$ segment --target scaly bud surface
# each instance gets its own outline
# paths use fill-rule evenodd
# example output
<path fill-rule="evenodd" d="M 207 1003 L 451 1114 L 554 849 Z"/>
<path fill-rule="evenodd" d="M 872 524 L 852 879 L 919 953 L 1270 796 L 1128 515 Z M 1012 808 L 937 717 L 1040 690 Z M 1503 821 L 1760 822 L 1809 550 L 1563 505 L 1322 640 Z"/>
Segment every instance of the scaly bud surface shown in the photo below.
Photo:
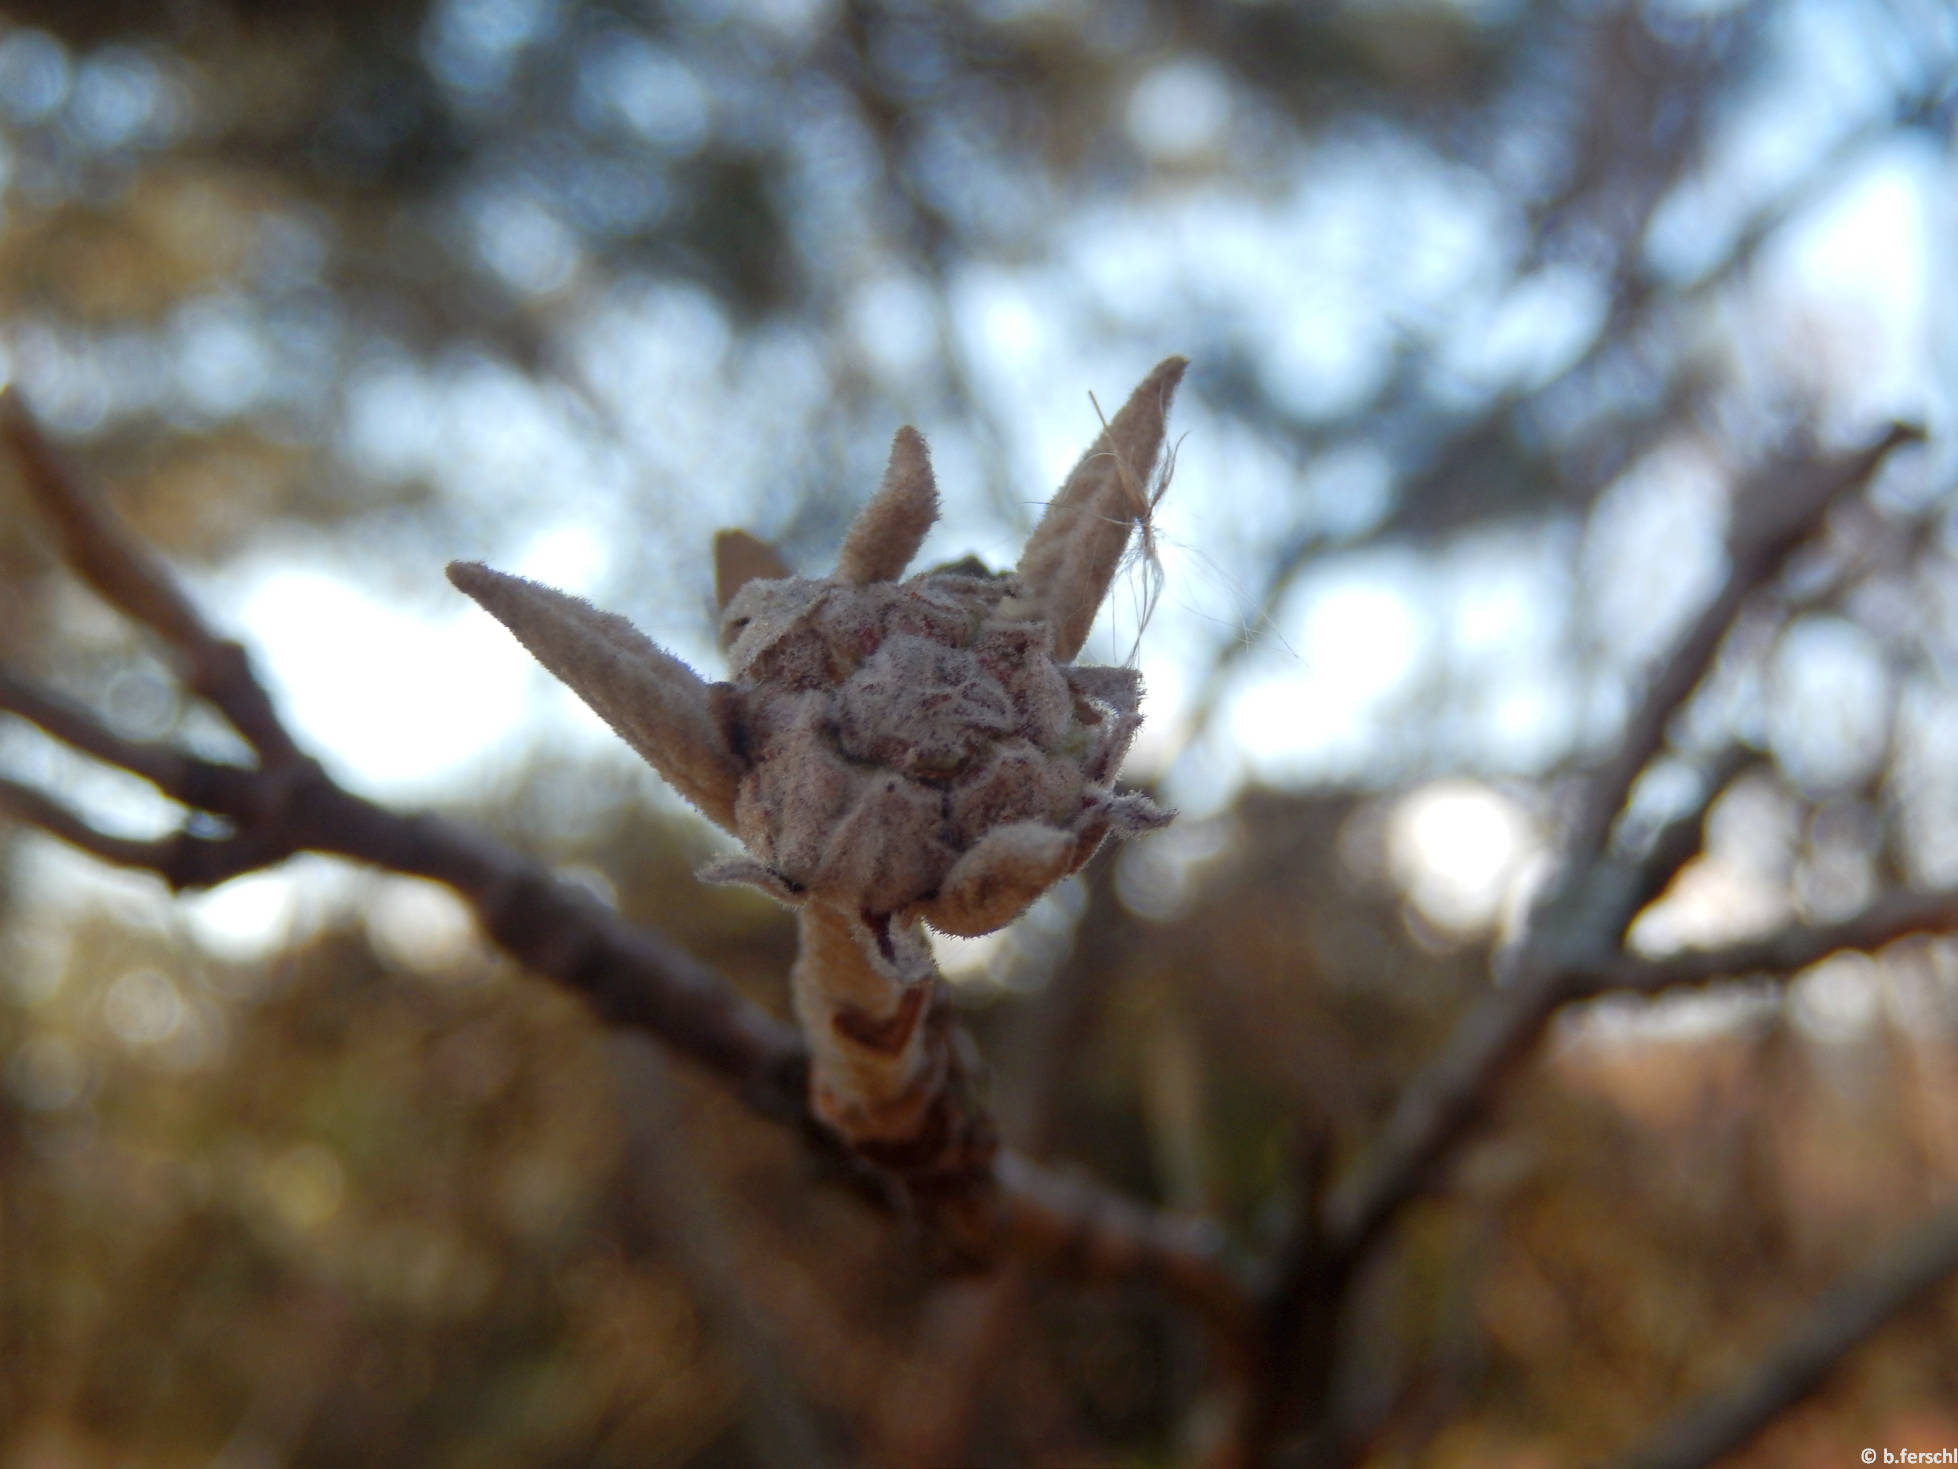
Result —
<path fill-rule="evenodd" d="M 991 1147 L 919 924 L 970 937 L 1001 928 L 1111 836 L 1131 836 L 1170 819 L 1143 795 L 1116 793 L 1112 782 L 1140 722 L 1140 679 L 1132 669 L 1073 666 L 1147 499 L 1183 359 L 1169 358 L 1143 382 L 1066 480 L 1012 572 L 991 574 L 970 560 L 900 579 L 936 517 L 938 502 L 926 445 L 914 429 L 899 429 L 881 486 L 849 529 L 834 577 L 794 577 L 767 545 L 734 531 L 716 541 L 716 571 L 730 681 L 709 686 L 611 613 L 474 564 L 451 566 L 451 579 L 503 622 L 703 812 L 739 837 L 747 856 L 712 864 L 704 879 L 747 882 L 800 911 L 801 951 L 793 976 L 796 1010 L 811 1045 L 813 1107 L 863 1153 L 902 1172 L 918 1194 L 983 1169 Z"/>

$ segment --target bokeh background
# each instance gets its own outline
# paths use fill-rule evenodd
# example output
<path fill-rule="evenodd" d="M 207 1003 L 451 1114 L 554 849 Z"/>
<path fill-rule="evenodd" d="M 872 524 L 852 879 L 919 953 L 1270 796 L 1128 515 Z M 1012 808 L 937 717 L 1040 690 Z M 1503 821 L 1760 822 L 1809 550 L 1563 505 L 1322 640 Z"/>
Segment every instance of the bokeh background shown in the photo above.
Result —
<path fill-rule="evenodd" d="M 446 559 L 476 557 L 586 595 L 713 668 L 710 533 L 740 524 L 821 568 L 903 421 L 928 435 L 947 511 L 925 554 L 1008 563 L 1046 496 L 1136 379 L 1171 351 L 1191 356 L 1169 489 L 1085 656 L 1144 669 L 1150 717 L 1129 768 L 1184 812 L 1174 829 L 1101 860 L 1002 937 L 944 946 L 1011 1136 L 1167 1205 L 1214 1211 L 1251 1247 L 1277 1226 L 1302 1128 L 1349 1157 L 1475 994 L 1544 866 L 1576 773 L 1608 751 L 1649 662 L 1720 583 L 1735 488 L 1911 419 L 1931 431 L 1837 527 L 1811 582 L 1747 619 L 1633 804 L 1635 828 L 1691 800 L 1693 761 L 1736 746 L 1760 758 L 1714 807 L 1708 848 L 1634 932 L 1652 952 L 1850 912 L 1882 892 L 1958 880 L 1958 629 L 1948 429 L 1958 380 L 1958 13 L 1944 0 L 953 0 L 434 0 L 7 0 L 0 8 L 0 371 L 253 654 L 297 732 L 355 790 L 466 814 L 672 934 L 777 1007 L 792 941 L 778 912 L 688 876 L 717 840 L 440 575 Z M 0 825 L 0 1466 L 895 1464 L 1180 1463 L 1213 1410 L 1201 1342 L 1152 1294 L 1021 1282 L 987 1334 L 960 1327 L 975 1287 L 936 1280 L 898 1229 L 822 1185 L 791 1143 L 506 966 L 440 890 L 310 858 L 185 901 Z M 1958 1181 L 1958 950 L 1927 940 L 1762 984 L 1574 1013 L 1365 1290 L 1351 1329 L 1398 1405 L 1376 1463 L 1555 1465 L 1610 1452 L 1762 1350 L 1807 1296 Z M 140 736 L 239 754 L 137 635 L 62 572 L 10 481 L 0 488 L 0 655 Z M 1945 1295 L 1888 1333 L 1758 1451 L 1759 1464 L 1839 1466 L 1862 1447 L 1958 1444 L 1958 1301 Z M 170 829 L 170 805 L 6 720 L 0 766 L 130 835 Z"/>

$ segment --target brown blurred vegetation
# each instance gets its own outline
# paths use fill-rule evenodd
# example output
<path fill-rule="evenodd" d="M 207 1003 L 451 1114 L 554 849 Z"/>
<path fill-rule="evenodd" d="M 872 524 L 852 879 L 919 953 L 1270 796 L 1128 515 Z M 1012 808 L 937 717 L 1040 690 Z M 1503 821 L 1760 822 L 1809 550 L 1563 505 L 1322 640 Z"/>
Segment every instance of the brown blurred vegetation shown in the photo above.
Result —
<path fill-rule="evenodd" d="M 495 361 L 576 399 L 596 440 L 616 432 L 606 386 L 581 383 L 560 328 L 618 279 L 691 281 L 746 332 L 793 324 L 829 344 L 822 412 L 770 420 L 783 457 L 765 504 L 792 545 L 821 546 L 853 492 L 843 472 L 903 414 L 974 422 L 997 500 L 1024 501 L 945 320 L 924 380 L 893 385 L 843 326 L 851 221 L 940 288 L 962 262 L 1039 259 L 1080 203 L 1247 176 L 1327 140 L 1399 128 L 1499 182 L 1503 138 L 1558 134 L 1563 166 L 1526 202 L 1527 258 L 1575 260 L 1604 284 L 1602 345 L 1544 390 L 1519 383 L 1470 404 L 1431 378 L 1418 322 L 1363 407 L 1314 415 L 1273 401 L 1247 341 L 1193 293 L 1110 333 L 1192 353 L 1209 409 L 1299 465 L 1367 426 L 1398 471 L 1393 507 L 1361 540 L 1430 554 L 1463 531 L 1585 511 L 1620 469 L 1681 425 L 1746 461 L 1817 405 L 1709 336 L 1710 293 L 1647 268 L 1637 244 L 1749 71 L 1780 6 L 1444 5 L 819 6 L 802 32 L 708 6 L 486 5 L 483 24 L 535 24 L 515 63 L 437 43 L 471 6 L 52 1 L 0 9 L 0 43 L 28 28 L 152 99 L 122 134 L 0 98 L 10 175 L 0 243 L 0 315 L 14 369 L 145 538 L 201 573 L 278 529 L 432 566 L 496 515 L 416 476 L 376 475 L 343 445 L 345 389 L 381 344 L 428 364 Z M 532 1466 L 895 1462 L 923 1442 L 990 1464 L 1187 1463 L 1216 1419 L 1214 1365 L 1190 1323 L 1147 1289 L 945 1278 L 907 1230 L 831 1187 L 793 1141 L 639 1042 L 617 1040 L 484 947 L 448 898 L 397 879 L 339 874 L 272 959 L 228 960 L 135 894 L 145 878 L 82 882 L 78 861 L 9 826 L 0 842 L 0 1469 L 374 1465 Z M 1615 1452 L 1758 1357 L 1818 1290 L 1958 1185 L 1958 950 L 1930 937 L 1743 990 L 1719 1024 L 1649 1024 L 1660 1004 L 1610 1001 L 1566 1018 L 1352 1300 L 1353 1401 L 1386 1409 L 1369 1464 L 1561 1465 Z M 1147 849 L 1098 862 L 1074 901 L 1037 914 L 966 1000 L 1008 1138 L 1175 1208 L 1215 1212 L 1250 1250 L 1281 1232 L 1302 1147 L 1354 1162 L 1406 1083 L 1488 986 L 1496 933 L 1437 928 L 1394 878 L 1383 833 L 1399 798 L 1456 763 L 1444 740 L 1417 733 L 1339 789 L 1247 790 L 1212 823 L 1204 857 L 1151 872 Z M 793 934 L 760 899 L 693 883 L 704 839 L 630 775 L 532 753 L 457 810 L 607 892 L 780 1013 Z M 138 639 L 70 583 L 11 497 L 0 511 L 0 658 L 90 701 L 126 732 L 225 749 Z M 1768 752 L 1730 795 L 1788 838 L 1725 854 L 1806 914 L 1920 879 L 1912 769 L 1891 757 L 1855 790 L 1804 789 Z M 1888 1331 L 1737 1463 L 1837 1468 L 1863 1449 L 1958 1445 L 1958 1299 L 1947 1289 Z M 616 48 L 649 38 L 730 89 L 690 152 L 581 120 L 582 79 Z M 1179 164 L 1152 163 L 1112 119 L 1147 63 L 1187 52 L 1221 66 L 1246 121 L 1228 148 Z M 1913 541 L 1837 602 L 1886 636 L 1900 673 L 1947 687 L 1954 643 L 1934 605 L 1952 570 L 1948 529 L 1927 512 Z M 524 282 L 473 251 L 452 206 L 469 188 L 546 196 L 581 252 L 573 284 Z M 810 204 L 763 100 L 796 87 L 841 100 L 883 169 Z M 189 312 L 237 310 L 260 341 L 262 384 L 199 389 L 168 346 Z M 1271 604 L 1337 536 L 1306 524 L 1272 533 L 1246 583 Z M 1899 72 L 1891 121 L 1949 148 L 1949 71 Z M 1509 785 L 1545 822 L 1585 749 Z M 74 771 L 23 742 L 4 749 L 53 782 Z M 1713 280 L 1745 274 L 1746 237 Z"/>

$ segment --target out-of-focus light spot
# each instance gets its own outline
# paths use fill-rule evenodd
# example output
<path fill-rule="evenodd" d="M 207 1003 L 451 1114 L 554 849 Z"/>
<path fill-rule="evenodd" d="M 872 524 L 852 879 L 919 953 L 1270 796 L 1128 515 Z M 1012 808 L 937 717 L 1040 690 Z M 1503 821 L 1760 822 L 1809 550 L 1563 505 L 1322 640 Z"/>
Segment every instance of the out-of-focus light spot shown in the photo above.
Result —
<path fill-rule="evenodd" d="M 273 290 L 288 289 L 316 281 L 329 255 L 329 240 L 321 220 L 294 212 L 267 213 L 258 221 L 252 245 L 251 272 L 259 283 Z"/>
<path fill-rule="evenodd" d="M 1628 947 L 1639 954 L 1658 957 L 1690 947 L 1706 947 L 1742 940 L 1768 931 L 1791 916 L 1786 887 L 1726 860 L 1703 857 L 1690 862 L 1677 876 L 1662 898 L 1640 914 L 1627 936 Z"/>
<path fill-rule="evenodd" d="M 1684 618 L 1709 598 L 1723 566 L 1727 496 L 1721 478 L 1703 456 L 1684 448 L 1671 448 L 1648 456 L 1607 490 L 1594 509 L 1582 553 L 1584 585 L 1591 598 L 1594 627 L 1600 640 L 1619 660 L 1634 661 L 1649 657 L 1667 645 Z"/>
<path fill-rule="evenodd" d="M 1491 682 L 1470 698 L 1466 731 L 1471 737 L 1476 760 L 1487 770 L 1526 775 L 1541 774 L 1571 748 L 1576 736 L 1575 719 L 1569 692 L 1546 682 L 1550 675 L 1540 667 L 1527 673 L 1514 670 L 1507 676 Z"/>
<path fill-rule="evenodd" d="M 215 418 L 231 417 L 250 407 L 264 390 L 271 370 L 266 343 L 242 304 L 223 298 L 209 298 L 186 305 L 173 324 L 176 364 L 174 376 L 184 400 L 197 412 Z"/>
<path fill-rule="evenodd" d="M 576 595 L 585 595 L 600 584 L 613 560 L 613 549 L 587 521 L 572 521 L 545 528 L 527 541 L 510 562 L 508 571 Z"/>
<path fill-rule="evenodd" d="M 1491 931 L 1519 874 L 1541 845 L 1530 817 L 1513 799 L 1474 781 L 1449 779 L 1423 786 L 1398 802 L 1387 823 L 1387 851 L 1391 873 L 1424 920 L 1448 934 L 1466 937 Z"/>
<path fill-rule="evenodd" d="M 686 157 L 696 152 L 707 137 L 711 119 L 709 96 L 692 69 L 684 61 L 640 36 L 614 32 L 606 35 L 588 54 L 580 73 L 578 111 L 588 127 L 611 126 L 623 128 L 670 157 Z"/>
<path fill-rule="evenodd" d="M 943 38 L 934 26 L 896 13 L 887 14 L 878 25 L 869 28 L 870 54 L 877 81 L 890 95 L 916 104 L 928 98 L 945 82 L 949 69 L 949 58 Z"/>
<path fill-rule="evenodd" d="M 1569 365 L 1594 337 L 1603 321 L 1606 301 L 1601 282 L 1590 273 L 1569 266 L 1548 268 L 1512 284 L 1500 299 L 1449 337 L 1440 359 L 1447 373 L 1480 395 L 1503 389 L 1533 389 Z"/>
<path fill-rule="evenodd" d="M 85 1058 L 68 1039 L 55 1035 L 36 1035 L 23 1042 L 10 1057 L 6 1070 L 7 1091 L 19 1104 L 33 1111 L 50 1112 L 67 1108 L 81 1099 L 88 1087 L 91 1072 Z"/>
<path fill-rule="evenodd" d="M 1804 787 L 1814 790 L 1840 789 L 1863 780 L 1885 757 L 1891 717 L 1891 686 L 1882 650 L 1867 632 L 1842 618 L 1811 615 L 1784 632 L 1772 663 L 1768 721 L 1769 742 L 1782 769 Z"/>
<path fill-rule="evenodd" d="M 631 279 L 614 285 L 579 330 L 574 346 L 580 371 L 618 409 L 631 430 L 648 435 L 648 449 L 658 448 L 667 462 L 688 463 L 703 453 L 709 441 L 702 422 L 711 403 L 724 391 L 720 378 L 730 353 L 734 333 L 722 308 L 708 293 L 691 286 Z"/>
<path fill-rule="evenodd" d="M 103 999 L 103 1017 L 113 1034 L 130 1047 L 151 1047 L 171 1038 L 185 1022 L 187 1006 L 170 978 L 157 970 L 144 968 L 123 973 L 110 986 Z"/>
<path fill-rule="evenodd" d="M 101 702 L 102 711 L 115 729 L 127 738 L 146 740 L 160 739 L 168 733 L 183 707 L 178 687 L 159 667 L 139 665 L 121 669 L 112 676 Z"/>
<path fill-rule="evenodd" d="M 1379 760 L 1389 733 L 1380 721 L 1391 701 L 1411 686 L 1429 659 L 1435 641 L 1431 612 L 1414 562 L 1400 556 L 1367 554 L 1331 563 L 1301 584 L 1275 621 L 1274 637 L 1256 659 L 1257 672 L 1240 685 L 1228 703 L 1226 719 L 1232 744 L 1264 778 L 1282 780 L 1318 778 L 1367 768 Z"/>
<path fill-rule="evenodd" d="M 354 464 L 363 473 L 382 480 L 402 480 L 425 471 L 438 452 L 442 417 L 439 395 L 424 372 L 408 360 L 391 354 L 376 356 L 353 367 L 345 392 L 346 414 L 342 435 Z"/>
<path fill-rule="evenodd" d="M 555 197 L 576 231 L 600 240 L 632 235 L 651 229 L 667 216 L 674 199 L 664 172 L 633 150 L 632 162 L 597 156 L 585 156 L 568 161 L 555 180 Z"/>
<path fill-rule="evenodd" d="M 567 284 L 579 262 L 580 254 L 575 236 L 553 212 L 533 197 L 497 190 L 480 199 L 472 211 L 473 244 L 480 260 L 516 290 L 533 295 L 549 294 Z"/>
<path fill-rule="evenodd" d="M 281 1223 L 298 1232 L 311 1232 L 328 1224 L 341 1208 L 347 1191 L 346 1173 L 337 1155 L 323 1145 L 308 1142 L 289 1147 L 270 1159 L 262 1169 L 262 1183 L 268 1203 Z"/>
<path fill-rule="evenodd" d="M 1781 996 L 1773 986 L 1731 984 L 1704 991 L 1668 992 L 1652 998 L 1613 995 L 1563 1012 L 1558 1021 L 1562 1038 L 1608 1045 L 1645 1046 L 1655 1041 L 1691 1042 L 1716 1037 L 1731 1037 L 1741 1027 L 1759 1022 L 1778 1011 Z"/>
<path fill-rule="evenodd" d="M 431 1316 L 462 1317 L 477 1311 L 496 1285 L 497 1266 L 480 1251 L 470 1247 L 454 1230 L 418 1219 L 406 1219 L 369 1231 L 359 1261 L 362 1291 L 372 1298 L 399 1308 Z"/>
<path fill-rule="evenodd" d="M 240 876 L 213 889 L 180 900 L 194 940 L 209 953 L 237 964 L 259 961 L 285 947 L 294 938 L 299 907 L 294 876 L 284 868 Z"/>
<path fill-rule="evenodd" d="M 104 150 L 167 140 L 181 129 L 185 111 L 185 101 L 151 58 L 132 48 L 110 45 L 86 60 L 77 71 L 68 104 L 67 124 L 85 145 Z"/>
<path fill-rule="evenodd" d="M 497 624 L 470 605 L 442 618 L 428 617 L 382 602 L 347 581 L 281 561 L 261 571 L 242 598 L 235 623 L 247 629 L 294 732 L 362 786 L 403 792 L 438 780 L 494 745 L 522 716 L 535 668 Z"/>
<path fill-rule="evenodd" d="M 379 879 L 372 897 L 363 907 L 368 936 L 376 951 L 393 964 L 419 974 L 436 977 L 458 973 L 481 946 L 472 913 L 452 891 L 432 882 L 406 878 Z"/>
<path fill-rule="evenodd" d="M 909 276 L 880 276 L 864 284 L 851 299 L 850 312 L 854 333 L 865 355 L 892 380 L 907 378 L 926 369 L 938 347 L 932 298 L 928 288 Z"/>
<path fill-rule="evenodd" d="M 1703 25 L 1738 8 L 1745 0 L 1647 0 L 1646 9 L 1651 22 L 1657 25 L 1680 24 Z"/>
<path fill-rule="evenodd" d="M 1546 554 L 1547 547 L 1523 539 L 1483 539 L 1480 545 L 1466 547 L 1451 569 L 1457 585 L 1446 620 L 1446 632 L 1457 655 L 1470 659 L 1513 659 L 1519 649 L 1544 648 L 1555 634 L 1548 609 L 1559 601 L 1569 579 L 1554 552 Z"/>
<path fill-rule="evenodd" d="M 1235 833 L 1235 824 L 1223 817 L 1209 820 L 1182 820 L 1146 839 L 1122 844 L 1117 854 L 1115 876 L 1117 898 L 1134 914 L 1152 922 L 1169 922 L 1185 912 L 1197 894 L 1202 866 L 1227 849 Z"/>
<path fill-rule="evenodd" d="M 1415 675 L 1431 641 L 1427 618 L 1404 586 L 1370 575 L 1370 568 L 1353 563 L 1308 581 L 1291 640 L 1301 659 L 1302 696 L 1364 705 L 1376 703 L 1403 688 Z"/>
<path fill-rule="evenodd" d="M 955 288 L 955 308 L 966 336 L 972 338 L 988 360 L 1004 363 L 1021 362 L 1044 355 L 1044 345 L 1053 323 L 1045 322 L 1023 282 L 1001 272 L 984 269 L 968 272 Z"/>
<path fill-rule="evenodd" d="M 1948 691 L 1942 681 L 1907 677 L 1898 701 L 1893 789 L 1898 823 L 1912 879 L 1927 887 L 1946 886 L 1958 880 L 1958 696 Z"/>
<path fill-rule="evenodd" d="M 1357 539 L 1374 530 L 1394 507 L 1395 483 L 1392 462 L 1376 445 L 1352 442 L 1316 456 L 1298 480 L 1299 499 L 1308 507 L 1306 518 L 1311 529 L 1333 541 Z"/>
<path fill-rule="evenodd" d="M 989 20 L 1009 25 L 1025 22 L 1067 8 L 1070 0 L 975 0 L 974 9 Z"/>
<path fill-rule="evenodd" d="M 1936 234 L 1929 217 L 1930 199 L 1947 188 L 1945 159 L 1927 142 L 1916 140 L 1888 148 L 1816 207 L 1786 226 L 1752 275 L 1768 315 L 1783 318 L 1769 349 L 1795 384 L 1831 402 L 1831 418 L 1860 427 L 1878 417 L 1922 414 L 1926 384 L 1935 378 L 1925 326 L 1937 316 L 1930 302 L 1928 243 Z"/>
<path fill-rule="evenodd" d="M 496 90 L 506 82 L 521 50 L 547 37 L 558 25 L 558 0 L 441 0 L 428 17 L 423 36 L 423 53 L 433 73 L 449 86 L 463 92 L 483 93 Z"/>
<path fill-rule="evenodd" d="M 91 342 L 82 335 L 29 322 L 10 332 L 11 373 L 23 386 L 35 418 L 59 435 L 87 435 L 102 424 L 111 402 Z"/>
<path fill-rule="evenodd" d="M 1278 405 L 1307 418 L 1333 419 L 1355 411 L 1378 384 L 1390 361 L 1378 306 L 1347 289 L 1291 284 L 1252 325 L 1260 382 Z"/>
<path fill-rule="evenodd" d="M 1883 975 L 1879 963 L 1868 955 L 1846 952 L 1831 957 L 1796 978 L 1789 987 L 1790 1012 L 1798 1027 L 1816 1040 L 1833 1043 L 1850 1043 L 1864 1038 L 1880 1016 Z"/>
<path fill-rule="evenodd" d="M 12 960 L 0 975 L 0 994 L 25 1009 L 35 1009 L 49 1002 L 61 992 L 67 978 L 74 937 L 66 915 L 58 915 L 30 907 L 26 890 L 14 894 L 17 917 L 11 922 L 10 946 Z M 22 863 L 23 870 L 30 874 L 35 863 Z M 9 763 L 9 771 L 19 769 Z"/>
<path fill-rule="evenodd" d="M 60 42 L 39 29 L 18 29 L 0 38 L 0 112 L 25 125 L 44 121 L 58 109 L 69 95 L 72 77 L 68 54 Z"/>
<path fill-rule="evenodd" d="M 1130 134 L 1145 152 L 1164 160 L 1183 160 L 1218 149 L 1222 143 L 1231 118 L 1231 85 L 1229 76 L 1218 63 L 1206 56 L 1183 56 L 1158 65 L 1141 77 L 1132 90 L 1125 117 Z"/>
<path fill-rule="evenodd" d="M 779 41 L 790 43 L 804 43 L 829 30 L 837 8 L 837 0 L 746 0 L 738 9 L 743 22 L 772 32 Z M 711 6 L 719 6 L 723 0 L 703 0 Z"/>

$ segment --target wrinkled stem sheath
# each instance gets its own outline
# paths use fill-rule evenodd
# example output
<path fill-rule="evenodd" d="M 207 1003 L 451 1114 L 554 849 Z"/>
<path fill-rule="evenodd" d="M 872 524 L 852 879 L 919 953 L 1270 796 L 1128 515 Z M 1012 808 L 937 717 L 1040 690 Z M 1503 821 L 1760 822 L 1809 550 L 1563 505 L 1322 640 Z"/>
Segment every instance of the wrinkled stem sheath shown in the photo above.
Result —
<path fill-rule="evenodd" d="M 810 1098 L 812 1110 L 860 1155 L 898 1174 L 919 1206 L 955 1239 L 980 1240 L 991 1234 L 993 1128 L 971 1085 L 976 1063 L 962 1050 L 941 979 L 919 925 L 875 915 L 849 913 L 815 899 L 799 907 L 800 946 L 792 977 L 795 1010 L 811 1053 Z M 948 1204 L 965 1224 L 941 1217 Z"/>
<path fill-rule="evenodd" d="M 898 927 L 887 920 L 872 923 L 817 900 L 799 908 L 799 956 L 791 974 L 796 1013 L 813 1052 L 812 1097 L 819 1115 L 854 1143 L 898 1143 L 917 1137 L 924 1104 L 943 1076 L 945 1046 L 933 1046 L 924 1020 L 936 977 L 916 926 Z M 872 960 L 870 949 L 881 944 L 888 955 L 881 964 Z"/>

